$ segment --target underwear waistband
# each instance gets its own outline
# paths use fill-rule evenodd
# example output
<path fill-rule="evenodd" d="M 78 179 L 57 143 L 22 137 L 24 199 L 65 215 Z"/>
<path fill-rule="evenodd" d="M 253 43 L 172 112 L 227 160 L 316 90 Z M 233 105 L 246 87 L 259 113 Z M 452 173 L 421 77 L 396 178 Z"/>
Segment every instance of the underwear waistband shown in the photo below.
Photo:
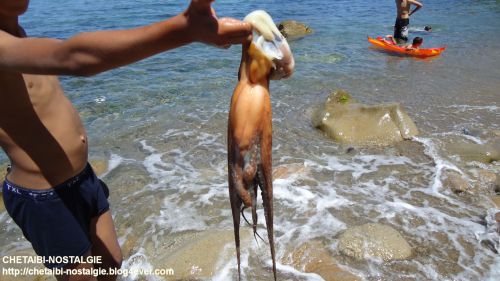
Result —
<path fill-rule="evenodd" d="M 38 200 L 46 200 L 51 199 L 57 196 L 57 191 L 66 188 L 70 188 L 80 183 L 91 175 L 93 175 L 93 171 L 91 166 L 88 163 L 85 168 L 81 172 L 75 176 L 56 186 L 52 188 L 41 190 L 30 189 L 18 186 L 10 182 L 5 178 L 3 185 L 3 192 L 8 192 L 16 194 L 21 196 L 30 198 Z"/>

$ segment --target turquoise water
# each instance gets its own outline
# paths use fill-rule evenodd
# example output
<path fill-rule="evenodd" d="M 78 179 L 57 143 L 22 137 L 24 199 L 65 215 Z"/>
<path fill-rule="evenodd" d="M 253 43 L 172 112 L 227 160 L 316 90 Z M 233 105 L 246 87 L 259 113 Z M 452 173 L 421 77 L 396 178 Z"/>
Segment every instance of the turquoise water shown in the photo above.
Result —
<path fill-rule="evenodd" d="M 413 17 L 411 23 L 413 28 L 421 29 L 426 25 L 434 26 L 434 33 L 418 33 L 424 37 L 424 45 L 431 47 L 446 45 L 448 49 L 442 57 L 431 61 L 423 61 L 393 57 L 371 49 L 366 41 L 366 36 L 391 34 L 394 15 L 393 1 L 375 1 L 370 4 L 360 1 L 220 1 L 214 5 L 220 15 L 241 18 L 250 11 L 256 9 L 265 9 L 278 21 L 288 19 L 295 19 L 309 24 L 317 33 L 303 40 L 291 44 L 297 61 L 297 73 L 291 80 L 277 83 L 282 87 L 289 87 L 299 91 L 304 100 L 320 100 L 330 88 L 343 88 L 369 101 L 381 101 L 392 100 L 391 94 L 398 93 L 398 99 L 414 106 L 411 102 L 435 104 L 436 100 L 455 99 L 460 92 L 479 91 L 484 95 L 483 101 L 472 100 L 470 95 L 459 98 L 466 104 L 489 103 L 498 102 L 496 88 L 500 70 L 499 5 L 497 1 L 427 1 L 425 8 Z M 239 47 L 227 51 L 209 48 L 200 44 L 194 44 L 135 64 L 89 78 L 62 78 L 64 87 L 89 124 L 97 118 L 104 118 L 116 113 L 126 116 L 144 116 L 147 111 L 165 108 L 190 106 L 200 99 L 219 108 L 224 108 L 227 104 L 223 97 L 229 97 L 232 88 L 239 61 Z M 30 9 L 22 21 L 29 34 L 33 36 L 67 38 L 79 32 L 101 29 L 130 28 L 171 16 L 183 10 L 186 6 L 183 1 L 73 1 L 70 5 L 64 1 L 32 1 Z M 106 103 L 95 105 L 95 98 L 106 97 Z"/>
<path fill-rule="evenodd" d="M 308 24 L 315 30 L 314 34 L 290 44 L 296 60 L 296 71 L 292 78 L 271 83 L 274 137 L 273 165 L 299 164 L 308 168 L 311 174 L 275 181 L 277 253 L 280 257 L 288 248 L 313 238 L 324 240 L 344 268 L 368 280 L 498 280 L 500 261 L 497 255 L 477 241 L 475 234 L 482 231 L 483 225 L 479 223 L 489 205 L 483 195 L 468 200 L 444 190 L 432 193 L 440 174 L 448 162 L 474 180 L 475 171 L 480 168 L 499 174 L 500 164 L 478 165 L 450 157 L 443 145 L 452 135 L 460 139 L 463 128 L 475 132 L 476 141 L 486 143 L 499 141 L 491 132 L 500 129 L 500 35 L 500 1 L 424 1 L 425 7 L 411 18 L 411 36 L 423 36 L 426 47 L 448 46 L 440 57 L 425 60 L 389 55 L 369 46 L 365 37 L 390 34 L 394 20 L 394 1 L 254 1 L 218 0 L 214 6 L 219 15 L 241 18 L 254 9 L 265 9 L 277 21 L 294 19 Z M 129 258 L 138 254 L 145 256 L 144 264 L 161 265 L 165 254 L 164 242 L 180 233 L 218 228 L 232 229 L 226 182 L 226 124 L 229 102 L 236 80 L 241 50 L 236 45 L 226 51 L 198 44 L 193 44 L 137 63 L 88 78 L 61 77 L 63 87 L 81 115 L 89 134 L 91 158 L 107 158 L 113 165 L 104 178 L 112 190 L 111 200 L 120 242 L 136 240 L 124 254 L 127 266 L 132 266 Z M 363 103 L 401 102 L 421 131 L 421 137 L 412 142 L 415 152 L 402 156 L 390 149 L 360 149 L 354 157 L 345 153 L 345 147 L 336 144 L 311 127 L 311 110 L 337 88 L 345 89 Z M 32 0 L 30 9 L 20 20 L 30 36 L 66 38 L 83 31 L 130 28 L 167 18 L 180 12 L 186 7 L 188 1 L 92 1 Z M 341 256 L 335 249 L 337 235 L 347 228 L 366 222 L 382 222 L 397 228 L 413 247 L 427 249 L 425 254 L 416 254 L 411 260 L 384 264 L 373 260 L 358 262 Z M 29 245 L 3 211 L 0 215 L 0 244 L 5 246 L 2 254 L 29 251 Z M 247 280 L 267 280 L 269 273 L 262 262 L 247 262 L 243 270 Z M 218 280 L 234 280 L 236 267 L 234 258 Z M 316 280 L 310 276 L 281 271 L 281 275 L 291 280 Z M 425 24 L 433 27 L 433 33 L 421 32 Z M 261 246 L 257 252 L 266 257 L 266 247 Z M 415 208 L 410 210 L 396 202 L 404 202 Z M 426 222 L 415 225 L 419 219 Z"/>

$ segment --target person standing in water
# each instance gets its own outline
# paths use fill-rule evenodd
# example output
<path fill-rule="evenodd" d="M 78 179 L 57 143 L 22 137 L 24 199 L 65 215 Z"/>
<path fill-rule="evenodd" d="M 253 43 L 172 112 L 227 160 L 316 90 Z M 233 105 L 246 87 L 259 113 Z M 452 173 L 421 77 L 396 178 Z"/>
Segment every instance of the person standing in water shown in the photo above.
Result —
<path fill-rule="evenodd" d="M 69 262 L 55 263 L 44 263 L 49 268 L 61 268 L 90 273 L 86 276 L 65 274 L 56 276 L 58 280 L 115 280 L 117 276 L 94 276 L 88 271 L 98 267 L 105 270 L 120 268 L 122 258 L 108 201 L 109 189 L 96 176 L 88 163 L 88 142 L 86 133 L 78 113 L 64 93 L 56 75 L 88 76 L 129 64 L 165 51 L 195 42 L 224 47 L 248 41 L 251 35 L 251 25 L 232 18 L 218 18 L 211 6 L 212 0 L 192 0 L 187 10 L 171 18 L 145 26 L 124 30 L 112 30 L 81 33 L 66 40 L 29 37 L 19 23 L 19 18 L 28 8 L 29 0 L 0 0 L 0 145 L 10 159 L 11 167 L 3 184 L 3 200 L 7 211 L 19 227 L 38 255 L 45 258 L 56 257 L 78 257 L 101 256 L 101 263 Z"/>
<path fill-rule="evenodd" d="M 423 7 L 423 4 L 415 0 L 395 0 L 396 5 L 397 9 L 397 17 L 395 22 L 394 31 L 394 38 L 398 44 L 403 44 L 407 43 L 408 39 L 408 35 L 409 29 L 408 30 L 410 16 Z M 415 7 L 414 11 L 410 11 L 412 5 L 416 6 Z"/>

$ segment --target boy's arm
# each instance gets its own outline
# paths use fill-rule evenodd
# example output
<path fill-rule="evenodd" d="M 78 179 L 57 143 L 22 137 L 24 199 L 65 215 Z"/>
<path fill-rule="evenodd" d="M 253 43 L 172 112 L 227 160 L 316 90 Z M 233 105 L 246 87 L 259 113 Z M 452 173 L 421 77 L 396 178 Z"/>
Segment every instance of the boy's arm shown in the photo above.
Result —
<path fill-rule="evenodd" d="M 423 7 L 423 4 L 415 0 L 408 0 L 408 3 L 411 4 L 412 4 L 416 6 L 414 10 L 409 13 L 410 16 Z"/>
<path fill-rule="evenodd" d="M 72 75 L 91 75 L 131 63 L 167 50 L 179 47 L 195 41 L 218 46 L 225 46 L 245 41 L 251 34 L 251 28 L 249 24 L 230 18 L 218 19 L 210 5 L 213 0 L 193 0 L 185 12 L 164 21 L 133 29 L 123 30 L 102 31 L 82 33 L 64 41 L 44 38 L 18 38 L 0 31 L 0 70 L 35 74 Z"/>

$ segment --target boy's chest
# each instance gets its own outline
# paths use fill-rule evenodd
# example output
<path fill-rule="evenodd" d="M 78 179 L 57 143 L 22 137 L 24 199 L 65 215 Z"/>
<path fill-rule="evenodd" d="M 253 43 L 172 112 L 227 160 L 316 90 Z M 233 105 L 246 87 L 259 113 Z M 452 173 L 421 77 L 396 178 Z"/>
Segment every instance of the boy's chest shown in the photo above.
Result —
<path fill-rule="evenodd" d="M 59 82 L 56 76 L 37 75 L 23 74 L 0 72 L 0 98 L 4 102 L 0 103 L 0 108 L 7 109 L 19 109 L 28 107 L 35 108 L 43 107 L 45 104 L 50 103 L 53 97 L 62 92 Z"/>

